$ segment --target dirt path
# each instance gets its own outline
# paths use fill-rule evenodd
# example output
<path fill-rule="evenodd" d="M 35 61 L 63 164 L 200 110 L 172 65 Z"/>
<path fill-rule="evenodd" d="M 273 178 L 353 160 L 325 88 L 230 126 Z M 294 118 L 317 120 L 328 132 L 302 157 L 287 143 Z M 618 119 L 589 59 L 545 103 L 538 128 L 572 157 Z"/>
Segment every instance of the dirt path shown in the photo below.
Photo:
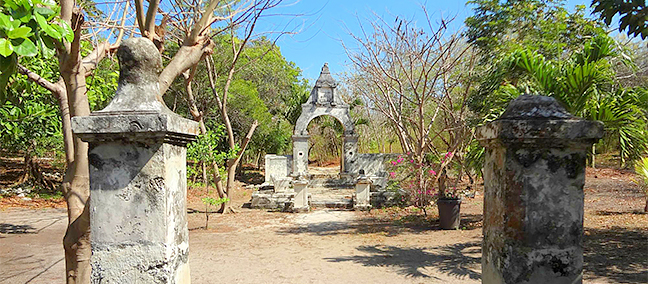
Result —
<path fill-rule="evenodd" d="M 462 230 L 446 231 L 438 230 L 435 221 L 421 225 L 421 215 L 403 215 L 396 210 L 373 210 L 369 213 L 363 212 L 319 210 L 306 214 L 292 214 L 243 209 L 238 209 L 239 213 L 222 216 L 214 214 L 210 219 L 210 230 L 204 230 L 204 213 L 189 213 L 190 241 L 190 261 L 193 283 L 457 283 L 480 283 L 480 276 L 482 199 L 479 194 L 475 199 L 466 199 L 462 205 Z M 588 181 L 585 187 L 585 283 L 605 284 L 612 283 L 648 283 L 648 215 L 637 211 L 643 207 L 644 199 L 635 187 L 631 184 L 627 173 L 603 170 L 588 171 Z M 0 283 L 63 283 L 64 267 L 61 241 L 67 221 L 64 209 L 36 209 L 0 208 Z M 241 193 L 241 200 L 249 199 L 249 193 Z M 434 221 L 435 211 L 429 213 Z"/>
<path fill-rule="evenodd" d="M 262 220 L 257 220 L 260 224 L 254 227 L 228 232 L 225 226 L 232 226 L 244 215 L 256 216 L 259 212 L 241 212 L 234 218 L 224 218 L 214 232 L 198 230 L 191 233 L 191 260 L 192 278 L 195 283 L 213 283 L 210 279 L 217 275 L 221 283 L 479 283 L 481 229 L 449 231 L 421 231 L 395 228 L 390 225 L 373 222 L 367 214 L 347 211 L 318 210 L 307 214 L 294 215 L 290 214 L 266 213 L 275 216 Z M 211 244 L 213 250 L 199 250 Z"/>
<path fill-rule="evenodd" d="M 67 223 L 67 214 L 65 209 L 25 209 L 17 208 L 0 211 L 0 283 L 64 283 L 65 263 L 63 258 L 64 252 L 62 245 L 62 240 Z"/>

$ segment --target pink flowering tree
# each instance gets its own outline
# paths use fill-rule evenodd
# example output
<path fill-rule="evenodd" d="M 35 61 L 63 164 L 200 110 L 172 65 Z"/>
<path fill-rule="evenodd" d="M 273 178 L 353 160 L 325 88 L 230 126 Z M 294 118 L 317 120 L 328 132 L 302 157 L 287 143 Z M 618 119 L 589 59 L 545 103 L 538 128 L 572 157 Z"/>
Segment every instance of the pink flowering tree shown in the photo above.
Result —
<path fill-rule="evenodd" d="M 436 161 L 429 159 L 418 162 L 410 152 L 407 156 L 401 155 L 396 159 L 390 161 L 388 166 L 390 183 L 395 184 L 407 193 L 403 198 L 407 205 L 412 205 L 423 210 L 427 216 L 426 208 L 439 198 L 459 198 L 456 185 L 456 179 L 452 180 L 453 186 L 448 186 L 448 179 L 445 173 L 445 169 L 454 156 L 452 152 L 447 152 Z"/>
<path fill-rule="evenodd" d="M 460 34 L 449 31 L 447 19 L 431 19 L 423 6 L 427 21 L 416 21 L 400 17 L 385 19 L 376 14 L 375 20 L 362 27 L 362 33 L 352 34 L 354 42 L 344 43 L 353 68 L 346 80 L 352 93 L 365 101 L 363 105 L 369 113 L 381 114 L 388 122 L 392 135 L 397 138 L 402 150 L 407 153 L 397 165 L 399 169 L 392 171 L 395 178 L 401 179 L 403 188 L 412 188 L 413 195 L 430 193 L 443 197 L 451 196 L 448 167 L 457 165 L 461 167 L 465 150 L 470 143 L 473 133 L 468 121 L 470 113 L 467 106 L 469 94 L 475 87 L 471 84 L 478 55 L 465 41 Z M 427 199 L 415 197 L 424 204 Z"/>

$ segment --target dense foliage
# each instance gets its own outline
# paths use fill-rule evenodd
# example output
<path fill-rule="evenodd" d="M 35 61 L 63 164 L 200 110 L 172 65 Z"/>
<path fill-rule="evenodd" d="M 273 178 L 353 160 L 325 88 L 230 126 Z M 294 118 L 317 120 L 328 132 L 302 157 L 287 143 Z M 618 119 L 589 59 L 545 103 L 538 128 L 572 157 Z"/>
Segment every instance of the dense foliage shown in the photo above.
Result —
<path fill-rule="evenodd" d="M 482 121 L 495 119 L 502 113 L 508 102 L 523 93 L 529 93 L 552 96 L 565 106 L 568 111 L 583 118 L 604 121 L 606 128 L 606 135 L 598 149 L 619 151 L 621 166 L 628 166 L 627 161 L 638 158 L 646 153 L 648 141 L 645 76 L 636 73 L 639 69 L 634 61 L 633 50 L 625 47 L 606 33 L 604 23 L 585 17 L 584 7 L 580 6 L 573 12 L 568 12 L 561 1 L 545 0 L 505 1 L 478 0 L 469 2 L 477 6 L 474 15 L 466 20 L 468 41 L 477 46 L 482 54 L 482 77 L 477 80 L 480 87 L 471 95 L 471 108 Z M 622 70 L 635 80 L 637 84 L 623 84 L 617 74 Z"/>
<path fill-rule="evenodd" d="M 14 73 L 19 56 L 24 57 L 30 57 L 41 54 L 46 58 L 54 56 L 55 52 L 54 42 L 63 40 L 72 41 L 74 35 L 71 28 L 64 22 L 57 19 L 60 8 L 53 0 L 3 0 L 0 9 L 0 101 L 4 100 L 3 95 L 10 76 Z"/>
<path fill-rule="evenodd" d="M 648 8 L 645 0 L 624 1 L 612 0 L 593 0 L 592 5 L 595 13 L 599 13 L 602 20 L 609 26 L 612 22 L 614 16 L 619 15 L 619 31 L 627 30 L 627 35 L 639 36 L 643 39 L 648 38 Z"/>
<path fill-rule="evenodd" d="M 259 123 L 246 150 L 245 161 L 259 163 L 262 156 L 266 153 L 283 153 L 289 150 L 293 126 L 301 112 L 301 105 L 309 96 L 309 87 L 305 79 L 301 79 L 301 70 L 293 63 L 286 60 L 276 45 L 264 38 L 249 42 L 235 66 L 236 71 L 229 86 L 227 111 L 235 136 L 243 138 L 254 121 Z M 218 101 L 210 87 L 206 66 L 201 63 L 198 67 L 191 83 L 196 104 L 204 120 L 207 129 L 221 133 L 223 123 Z M 212 57 L 216 74 L 226 74 L 230 67 L 227 63 L 231 61 L 231 37 L 222 36 L 214 39 L 216 44 Z M 165 100 L 170 107 L 180 113 L 189 116 L 187 106 L 183 102 L 186 96 L 185 82 L 180 77 L 165 96 Z M 213 140 L 214 153 L 230 152 L 226 139 Z M 211 160 L 204 155 L 195 155 L 197 161 L 215 162 L 219 165 L 224 165 L 226 158 Z M 227 81 L 227 76 L 217 76 L 214 83 L 217 89 L 222 90 Z M 171 50 L 178 48 L 170 44 L 166 49 Z M 199 175 L 199 170 L 190 172 Z"/>

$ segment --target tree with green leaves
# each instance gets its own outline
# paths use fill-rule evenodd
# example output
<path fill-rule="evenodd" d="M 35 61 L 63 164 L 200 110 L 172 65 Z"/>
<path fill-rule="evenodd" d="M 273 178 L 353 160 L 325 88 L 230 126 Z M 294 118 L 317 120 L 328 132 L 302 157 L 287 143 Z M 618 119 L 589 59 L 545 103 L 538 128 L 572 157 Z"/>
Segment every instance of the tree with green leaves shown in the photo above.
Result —
<path fill-rule="evenodd" d="M 519 49 L 500 61 L 489 79 L 489 84 L 483 84 L 480 90 L 475 95 L 476 101 L 480 101 L 475 109 L 487 118 L 496 118 L 502 113 L 510 100 L 524 93 L 535 93 L 554 97 L 572 114 L 586 119 L 603 121 L 606 128 L 606 135 L 603 141 L 618 147 L 622 166 L 627 166 L 626 162 L 641 157 L 648 149 L 647 113 L 645 106 L 646 88 L 625 89 L 616 82 L 610 59 L 618 55 L 614 49 L 615 43 L 613 39 L 605 35 L 599 35 L 586 44 L 582 50 L 574 53 L 565 60 L 549 60 L 537 52 L 530 49 Z"/>
<path fill-rule="evenodd" d="M 128 28 L 131 35 L 141 35 L 150 39 L 162 50 L 168 37 L 177 40 L 180 44 L 173 54 L 164 54 L 170 58 L 159 77 L 160 97 L 165 93 L 175 78 L 199 63 L 214 48 L 213 37 L 240 23 L 251 23 L 251 18 L 257 18 L 260 13 L 277 5 L 278 1 L 269 0 L 247 1 L 227 1 L 209 0 L 197 2 L 193 1 L 175 0 L 171 6 L 172 12 L 165 12 L 158 0 L 148 1 L 147 7 L 142 0 L 131 2 L 111 2 L 108 6 L 111 13 L 104 13 L 95 2 L 78 2 L 74 0 L 61 0 L 57 5 L 42 1 L 8 0 L 2 2 L 0 25 L 2 30 L 2 78 L 16 70 L 30 81 L 48 90 L 57 98 L 61 119 L 61 127 L 67 167 L 62 186 L 68 209 L 68 227 L 64 240 L 67 283 L 90 283 L 90 238 L 89 210 L 86 206 L 89 195 L 89 180 L 88 145 L 72 134 L 70 120 L 72 116 L 85 116 L 90 114 L 87 77 L 92 75 L 103 59 L 116 50 Z M 56 52 L 60 78 L 47 79 L 39 70 L 26 68 L 21 61 L 23 56 L 32 55 L 33 48 L 24 39 L 28 39 L 37 47 L 41 47 L 41 54 L 47 55 L 47 50 Z M 88 53 L 82 46 L 87 42 L 95 43 Z M 136 13 L 134 19 L 127 17 L 133 6 Z M 173 25 L 172 33 L 167 37 L 167 25 Z"/>
<path fill-rule="evenodd" d="M 262 14 L 256 14 L 250 22 L 250 26 L 242 28 L 242 35 L 235 29 L 214 38 L 214 53 L 205 57 L 203 64 L 197 65 L 184 75 L 184 84 L 175 88 L 183 89 L 187 97 L 188 111 L 194 119 L 201 124 L 201 133 L 223 124 L 227 138 L 221 148 L 222 152 L 236 147 L 240 151 L 222 164 L 212 163 L 212 173 L 217 172 L 217 167 L 224 167 L 227 173 L 224 187 L 220 182 L 220 176 L 212 175 L 220 198 L 227 198 L 233 189 L 237 168 L 248 148 L 257 158 L 266 151 L 281 151 L 287 148 L 292 128 L 286 117 L 283 109 L 286 105 L 301 101 L 300 97 L 307 97 L 305 81 L 299 79 L 301 71 L 285 59 L 272 41 L 256 34 L 253 27 L 256 20 Z M 221 204 L 221 212 L 225 213 L 231 210 L 226 202 Z"/>
<path fill-rule="evenodd" d="M 561 1 L 547 0 L 502 1 L 477 0 L 469 2 L 475 5 L 475 15 L 466 20 L 468 40 L 482 53 L 483 67 L 477 80 L 480 87 L 471 96 L 471 109 L 485 120 L 494 119 L 500 115 L 509 101 L 522 93 L 534 93 L 553 96 L 575 115 L 588 119 L 605 121 L 608 135 L 602 140 L 604 149 L 618 148 L 621 156 L 621 164 L 625 166 L 628 160 L 639 157 L 646 148 L 645 110 L 640 102 L 644 92 L 642 88 L 624 89 L 616 75 L 617 66 L 628 66 L 627 70 L 635 70 L 633 62 L 624 49 L 605 32 L 603 23 L 584 17 L 584 6 L 577 6 L 575 12 L 567 12 Z M 482 149 L 474 147 L 475 155 Z"/>
<path fill-rule="evenodd" d="M 474 15 L 467 18 L 465 22 L 467 28 L 465 35 L 468 41 L 480 50 L 483 57 L 482 62 L 489 64 L 511 51 L 522 47 L 534 50 L 551 60 L 562 57 L 567 53 L 580 49 L 594 35 L 605 33 L 602 24 L 585 16 L 585 6 L 581 5 L 575 7 L 574 12 L 569 12 L 564 6 L 562 0 L 472 0 L 467 3 L 473 6 Z"/>
<path fill-rule="evenodd" d="M 591 5 L 594 9 L 594 13 L 599 14 L 601 19 L 608 25 L 612 24 L 613 17 L 619 15 L 619 31 L 622 32 L 627 29 L 627 35 L 639 36 L 643 39 L 648 38 L 648 8 L 645 0 L 622 1 L 616 0 L 593 0 Z"/>

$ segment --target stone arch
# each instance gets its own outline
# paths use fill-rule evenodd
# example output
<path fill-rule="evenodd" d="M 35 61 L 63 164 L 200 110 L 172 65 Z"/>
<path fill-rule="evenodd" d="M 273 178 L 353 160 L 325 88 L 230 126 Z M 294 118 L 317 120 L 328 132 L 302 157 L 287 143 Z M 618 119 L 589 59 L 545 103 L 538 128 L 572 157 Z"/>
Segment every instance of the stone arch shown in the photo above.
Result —
<path fill-rule="evenodd" d="M 330 108 L 316 107 L 315 109 L 311 110 L 307 113 L 302 112 L 302 115 L 298 119 L 294 131 L 293 135 L 308 135 L 307 128 L 311 121 L 317 117 L 324 116 L 330 116 L 336 119 L 343 126 L 344 130 L 344 134 L 354 134 L 354 124 L 350 116 L 348 107 L 344 108 Z"/>
<path fill-rule="evenodd" d="M 341 174 L 353 174 L 349 170 L 357 155 L 357 138 L 353 121 L 350 116 L 349 111 L 349 106 L 340 99 L 335 90 L 337 83 L 330 74 L 327 62 L 323 67 L 320 75 L 306 103 L 302 104 L 302 112 L 296 123 L 293 136 L 293 164 L 292 173 L 296 176 L 308 175 L 308 141 L 310 136 L 307 131 L 308 124 L 316 117 L 326 115 L 331 116 L 338 120 L 344 128 L 342 161 L 341 162 Z"/>

